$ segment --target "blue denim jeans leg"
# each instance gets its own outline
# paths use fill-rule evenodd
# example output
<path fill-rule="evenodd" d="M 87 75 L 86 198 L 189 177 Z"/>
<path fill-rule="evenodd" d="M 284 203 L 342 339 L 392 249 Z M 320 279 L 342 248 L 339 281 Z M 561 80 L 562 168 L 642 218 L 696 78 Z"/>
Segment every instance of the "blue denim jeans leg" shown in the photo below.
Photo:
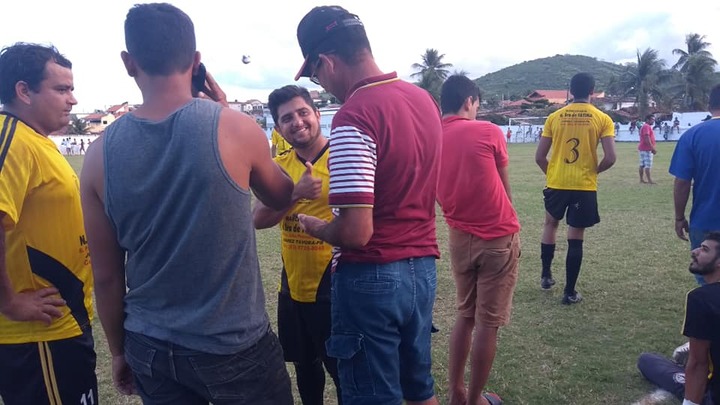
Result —
<path fill-rule="evenodd" d="M 338 370 L 344 405 L 400 405 L 404 400 L 423 401 L 434 396 L 434 382 L 431 372 L 431 341 L 432 313 L 437 283 L 435 257 L 422 257 L 402 260 L 386 264 L 340 263 L 332 277 L 332 331 L 327 343 L 328 356 L 338 358 Z"/>
<path fill-rule="evenodd" d="M 272 330 L 251 347 L 235 354 L 221 355 L 200 352 L 140 334 L 126 331 L 125 348 L 125 357 L 133 372 L 137 388 L 145 405 L 204 405 L 210 403 L 218 405 L 260 404 L 267 405 L 293 405 L 289 375 L 286 370 L 279 341 Z"/>

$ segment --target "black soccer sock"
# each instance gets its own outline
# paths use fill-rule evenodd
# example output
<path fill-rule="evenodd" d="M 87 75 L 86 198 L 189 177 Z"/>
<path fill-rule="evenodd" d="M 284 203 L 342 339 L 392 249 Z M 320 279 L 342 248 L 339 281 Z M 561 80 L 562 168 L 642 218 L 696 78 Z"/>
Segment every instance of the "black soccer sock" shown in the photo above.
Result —
<path fill-rule="evenodd" d="M 568 250 L 566 258 L 566 281 L 565 294 L 572 295 L 575 293 L 575 287 L 579 274 L 583 256 L 583 240 L 577 239 L 568 239 Z"/>
<path fill-rule="evenodd" d="M 542 270 L 541 277 L 546 278 L 544 277 L 550 278 L 552 277 L 551 266 L 554 256 L 556 244 L 549 244 L 541 243 L 541 254 Z"/>

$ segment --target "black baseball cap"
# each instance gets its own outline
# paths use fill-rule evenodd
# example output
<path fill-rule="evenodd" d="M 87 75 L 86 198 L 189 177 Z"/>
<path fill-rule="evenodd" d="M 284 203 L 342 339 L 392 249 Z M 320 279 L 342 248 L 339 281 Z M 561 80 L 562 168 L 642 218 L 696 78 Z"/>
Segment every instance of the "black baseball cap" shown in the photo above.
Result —
<path fill-rule="evenodd" d="M 314 8 L 304 16 L 298 26 L 297 33 L 298 42 L 300 46 L 304 61 L 294 80 L 298 80 L 301 77 L 309 77 L 311 73 L 310 70 L 310 61 L 323 51 L 329 51 L 333 43 L 331 40 L 337 33 L 347 28 L 357 26 L 364 27 L 358 16 L 351 13 L 339 6 L 320 6 Z"/>

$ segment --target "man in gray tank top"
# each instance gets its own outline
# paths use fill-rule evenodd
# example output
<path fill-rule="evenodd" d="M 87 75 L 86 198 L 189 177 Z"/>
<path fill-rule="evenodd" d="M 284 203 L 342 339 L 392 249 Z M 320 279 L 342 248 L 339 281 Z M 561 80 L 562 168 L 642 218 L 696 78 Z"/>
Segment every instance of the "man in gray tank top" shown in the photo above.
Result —
<path fill-rule="evenodd" d="M 135 79 L 144 97 L 142 106 L 113 123 L 87 152 L 81 178 L 82 201 L 95 276 L 97 309 L 112 353 L 113 381 L 119 391 L 126 394 L 138 393 L 147 404 L 293 404 L 290 383 L 277 338 L 270 329 L 261 280 L 250 206 L 250 188 L 264 204 L 279 210 L 288 208 L 294 183 L 271 159 L 268 143 L 262 130 L 247 115 L 191 96 L 191 79 L 200 69 L 200 54 L 196 51 L 193 23 L 185 13 L 170 4 L 140 4 L 130 9 L 125 22 L 126 50 L 121 55 L 128 74 Z M 209 75 L 206 94 L 226 104 L 223 93 Z"/>

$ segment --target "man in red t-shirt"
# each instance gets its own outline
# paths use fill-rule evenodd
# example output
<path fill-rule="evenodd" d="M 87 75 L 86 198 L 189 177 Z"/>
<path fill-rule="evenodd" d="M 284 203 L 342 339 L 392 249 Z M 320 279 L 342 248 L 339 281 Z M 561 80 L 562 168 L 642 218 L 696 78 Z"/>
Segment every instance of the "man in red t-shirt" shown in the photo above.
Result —
<path fill-rule="evenodd" d="M 651 170 L 653 161 L 653 157 L 656 153 L 655 145 L 656 145 L 655 135 L 652 126 L 655 120 L 654 115 L 650 114 L 645 117 L 645 122 L 640 130 L 639 137 L 638 152 L 639 150 L 639 175 L 641 183 L 656 184 L 651 177 Z M 644 180 L 646 176 L 647 181 Z"/>
<path fill-rule="evenodd" d="M 431 342 L 432 312 L 437 281 L 435 262 L 439 254 L 435 233 L 435 204 L 441 152 L 442 130 L 440 115 L 436 104 L 428 92 L 398 78 L 396 73 L 385 74 L 378 67 L 373 57 L 363 24 L 357 16 L 338 6 L 323 6 L 312 9 L 300 22 L 296 33 L 305 61 L 295 79 L 304 76 L 321 85 L 344 104 L 333 118 L 328 161 L 330 178 L 329 205 L 338 211 L 331 222 L 300 214 L 299 219 L 306 233 L 340 248 L 336 267 L 332 277 L 332 318 L 331 335 L 327 342 L 328 355 L 337 358 L 343 402 L 347 404 L 393 404 L 405 401 L 409 404 L 437 404 L 431 370 Z"/>
<path fill-rule="evenodd" d="M 514 288 L 517 280 L 520 249 L 519 236 L 520 225 L 512 204 L 508 175 L 508 155 L 501 128 L 489 122 L 475 120 L 480 101 L 479 87 L 464 75 L 454 75 L 447 79 L 441 88 L 441 107 L 443 115 L 443 138 L 440 176 L 438 186 L 438 199 L 449 227 L 449 246 L 453 274 L 456 286 L 457 315 L 450 341 L 449 366 L 450 404 L 495 404 L 500 398 L 493 394 L 483 393 L 495 355 L 498 328 L 509 323 Z M 472 352 L 470 385 L 467 391 L 464 385 L 464 370 L 470 348 Z"/>

